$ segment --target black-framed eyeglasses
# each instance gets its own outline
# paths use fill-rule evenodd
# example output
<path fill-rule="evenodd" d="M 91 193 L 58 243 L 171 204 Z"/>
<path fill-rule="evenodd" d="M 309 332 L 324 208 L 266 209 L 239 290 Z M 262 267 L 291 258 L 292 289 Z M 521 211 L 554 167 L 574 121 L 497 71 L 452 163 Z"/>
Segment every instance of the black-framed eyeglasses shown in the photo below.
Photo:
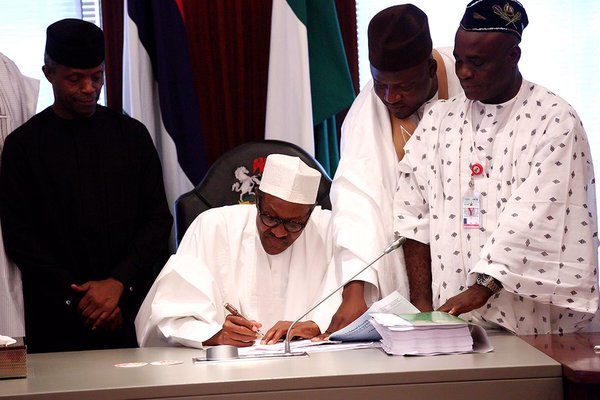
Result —
<path fill-rule="evenodd" d="M 270 228 L 274 228 L 282 224 L 284 228 L 288 233 L 296 233 L 301 231 L 306 225 L 310 216 L 311 211 L 306 219 L 306 221 L 302 222 L 274 217 L 269 215 L 262 212 L 260 205 L 260 200 L 261 196 L 256 196 L 256 203 L 258 215 L 262 223 L 266 226 Z"/>

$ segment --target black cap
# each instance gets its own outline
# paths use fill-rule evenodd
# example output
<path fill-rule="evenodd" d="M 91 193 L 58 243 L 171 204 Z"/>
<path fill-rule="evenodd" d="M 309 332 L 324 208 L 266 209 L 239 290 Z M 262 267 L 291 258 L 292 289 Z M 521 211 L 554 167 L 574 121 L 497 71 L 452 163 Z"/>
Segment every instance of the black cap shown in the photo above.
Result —
<path fill-rule="evenodd" d="M 64 19 L 51 24 L 47 29 L 47 37 L 45 51 L 49 57 L 58 63 L 73 68 L 77 68 L 84 69 L 97 67 L 103 63 L 105 58 L 104 39 L 102 30 L 94 24 L 78 19 Z"/>
<path fill-rule="evenodd" d="M 369 24 L 368 34 L 369 59 L 372 66 L 379 70 L 386 71 L 398 71 L 413 67 L 431 56 L 432 50 L 432 43 L 426 14 L 422 10 L 411 4 L 405 4 L 390 7 L 381 11 L 373 17 Z"/>
<path fill-rule="evenodd" d="M 520 39 L 523 31 L 528 24 L 528 18 L 524 7 L 517 0 L 505 0 L 501 1 L 495 0 L 473 0 L 468 4 L 460 25 L 463 29 L 468 31 L 495 32 L 503 32 L 515 35 Z"/>

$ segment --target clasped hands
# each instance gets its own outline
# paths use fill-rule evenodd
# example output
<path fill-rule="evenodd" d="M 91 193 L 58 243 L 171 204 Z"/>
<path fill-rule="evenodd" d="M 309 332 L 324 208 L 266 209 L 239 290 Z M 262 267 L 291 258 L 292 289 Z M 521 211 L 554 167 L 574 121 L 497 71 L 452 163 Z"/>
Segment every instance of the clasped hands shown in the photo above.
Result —
<path fill-rule="evenodd" d="M 123 284 L 117 280 L 112 278 L 103 280 L 86 282 L 80 285 L 72 284 L 71 289 L 83 295 L 77 306 L 77 310 L 82 317 L 86 326 L 93 330 L 102 329 L 113 332 L 119 329 L 123 323 L 123 319 L 119 305 L 118 307 L 119 300 L 123 291 Z"/>
<path fill-rule="evenodd" d="M 222 328 L 219 332 L 202 344 L 207 345 L 232 345 L 238 347 L 247 347 L 253 345 L 256 339 L 260 339 L 259 329 L 263 325 L 253 320 L 248 320 L 242 317 L 232 315 L 228 315 L 226 318 Z M 293 321 L 279 321 L 265 333 L 261 341 L 262 344 L 273 344 L 284 338 L 292 322 Z M 321 333 L 317 324 L 312 321 L 301 321 L 296 324 L 290 333 L 292 338 L 298 337 L 306 339 L 315 337 Z"/>

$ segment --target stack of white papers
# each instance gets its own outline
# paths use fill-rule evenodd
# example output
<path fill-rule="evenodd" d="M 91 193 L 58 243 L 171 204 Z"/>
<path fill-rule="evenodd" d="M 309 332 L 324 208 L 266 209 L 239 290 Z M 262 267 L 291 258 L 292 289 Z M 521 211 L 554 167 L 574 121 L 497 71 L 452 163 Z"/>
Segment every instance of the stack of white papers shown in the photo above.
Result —
<path fill-rule="evenodd" d="M 378 313 L 372 314 L 371 322 L 382 338 L 382 347 L 387 353 L 397 355 L 428 355 L 465 353 L 474 351 L 485 352 L 492 350 L 484 330 L 479 327 L 473 326 L 477 332 L 475 336 L 479 343 L 474 350 L 474 341 L 469 324 L 459 318 L 443 312 L 434 311 L 434 312 L 411 314 L 400 314 Z"/>
<path fill-rule="evenodd" d="M 417 313 L 420 311 L 413 305 L 396 290 L 384 298 L 372 304 L 366 312 L 346 327 L 339 330 L 330 335 L 330 340 L 347 342 L 350 341 L 369 341 L 380 340 L 381 336 L 370 322 L 372 313 L 391 313 L 395 314 L 410 313 Z"/>

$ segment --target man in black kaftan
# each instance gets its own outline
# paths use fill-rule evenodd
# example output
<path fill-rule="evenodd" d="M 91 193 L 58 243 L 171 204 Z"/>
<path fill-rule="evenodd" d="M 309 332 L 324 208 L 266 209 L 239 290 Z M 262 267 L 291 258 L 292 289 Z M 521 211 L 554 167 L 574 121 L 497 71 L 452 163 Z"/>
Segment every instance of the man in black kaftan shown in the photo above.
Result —
<path fill-rule="evenodd" d="M 44 72 L 53 87 L 55 103 L 32 118 L 6 139 L 0 171 L 0 211 L 6 251 L 21 269 L 25 304 L 26 340 L 30 352 L 62 351 L 136 346 L 133 321 L 141 302 L 168 254 L 168 240 L 172 222 L 165 195 L 160 162 L 147 129 L 140 122 L 96 104 L 103 82 L 104 45 L 102 31 L 93 24 L 68 18 L 48 27 Z"/>

